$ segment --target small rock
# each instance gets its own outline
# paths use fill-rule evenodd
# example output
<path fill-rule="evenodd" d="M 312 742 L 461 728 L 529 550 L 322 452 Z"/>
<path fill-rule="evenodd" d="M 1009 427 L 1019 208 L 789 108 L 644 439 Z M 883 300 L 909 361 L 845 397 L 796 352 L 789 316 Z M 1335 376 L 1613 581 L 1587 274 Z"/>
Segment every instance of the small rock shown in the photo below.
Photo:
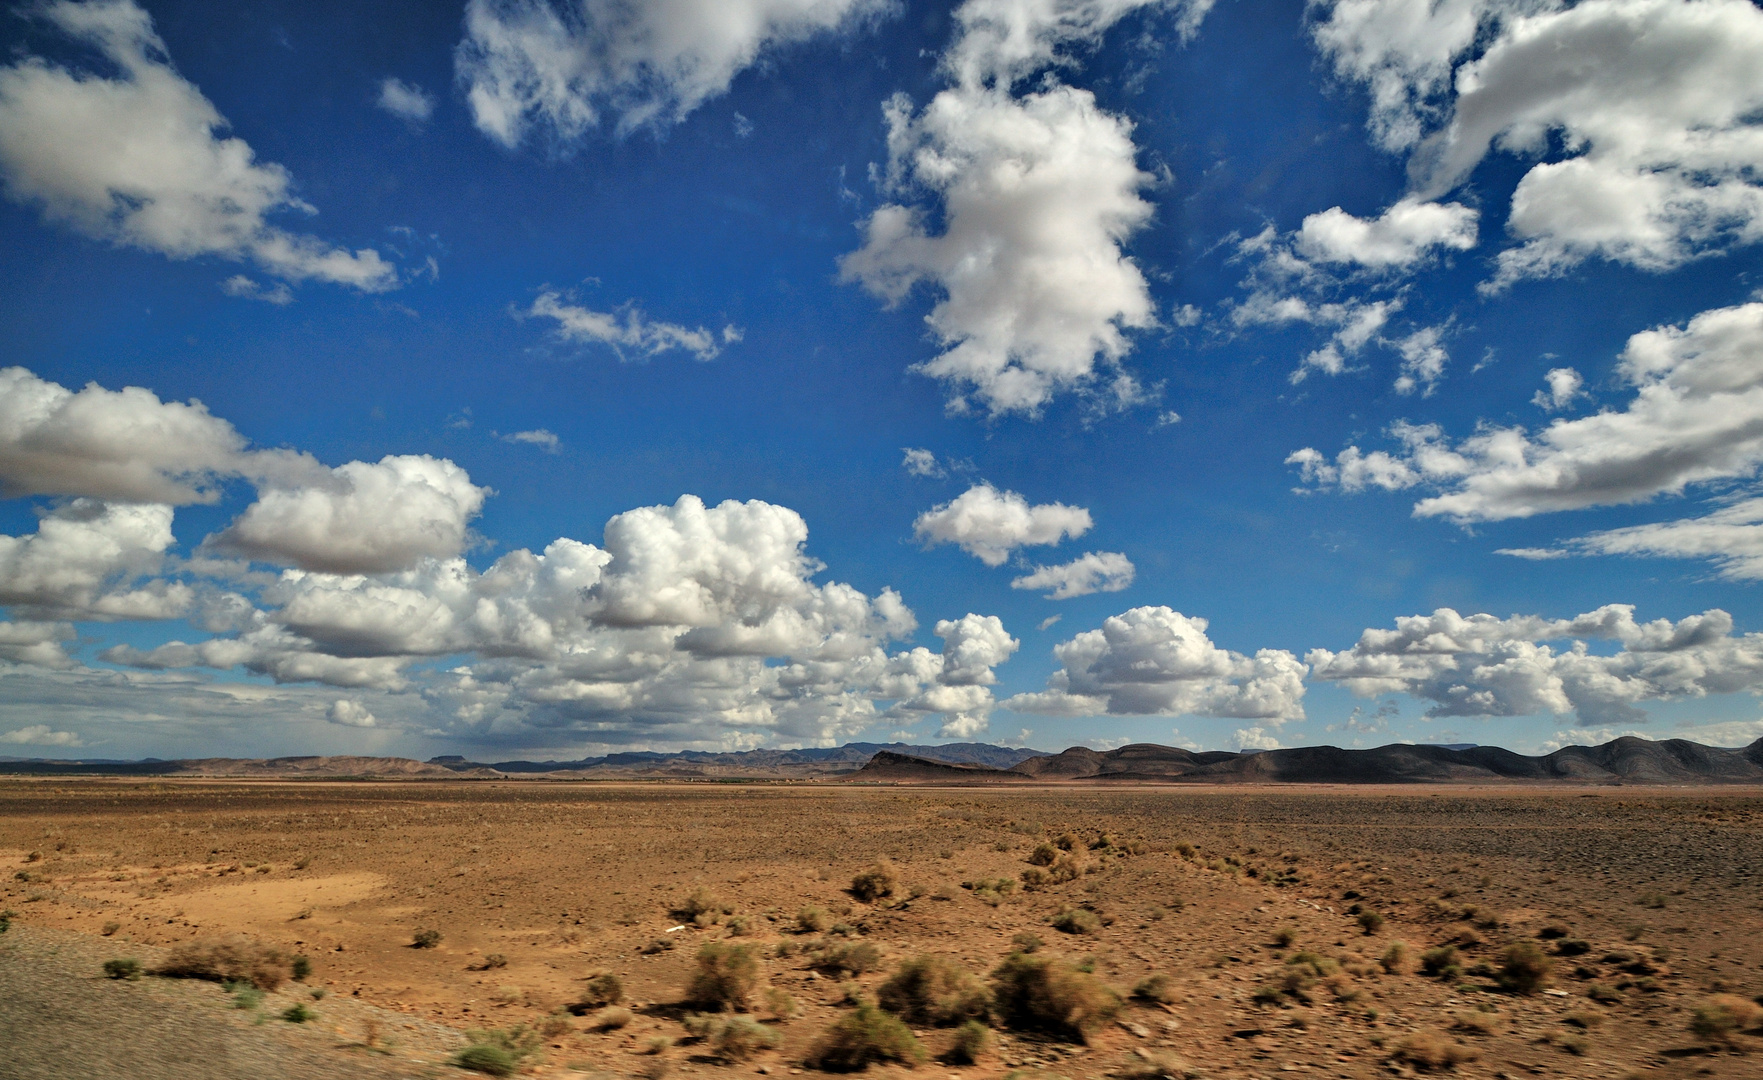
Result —
<path fill-rule="evenodd" d="M 1118 1023 L 1120 1027 L 1138 1038 L 1146 1038 L 1150 1037 L 1151 1033 L 1147 1028 L 1140 1024 L 1126 1020 L 1120 1020 Z"/>

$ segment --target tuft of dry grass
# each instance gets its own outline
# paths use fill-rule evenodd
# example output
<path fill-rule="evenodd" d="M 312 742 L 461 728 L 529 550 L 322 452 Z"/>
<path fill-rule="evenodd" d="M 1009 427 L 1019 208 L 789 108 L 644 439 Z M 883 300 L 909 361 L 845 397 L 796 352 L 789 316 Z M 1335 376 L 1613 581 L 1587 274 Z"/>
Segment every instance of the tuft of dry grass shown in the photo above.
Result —
<path fill-rule="evenodd" d="M 582 992 L 578 1000 L 567 1007 L 570 1013 L 580 1016 L 608 1006 L 616 1005 L 624 999 L 624 989 L 620 976 L 607 972 L 600 972 L 585 978 Z"/>
<path fill-rule="evenodd" d="M 943 1056 L 942 1060 L 951 1065 L 974 1065 L 992 1052 L 995 1042 L 992 1032 L 986 1025 L 977 1020 L 968 1020 L 960 1025 L 950 1048 Z"/>
<path fill-rule="evenodd" d="M 1173 1003 L 1176 999 L 1176 982 L 1171 976 L 1161 973 L 1154 973 L 1137 983 L 1132 992 L 1132 997 L 1141 1001 L 1163 1004 Z"/>
<path fill-rule="evenodd" d="M 273 991 L 291 977 L 292 961 L 286 954 L 241 936 L 224 938 L 205 938 L 175 946 L 164 962 L 151 973 L 162 977 L 203 979 L 212 981 L 247 983 L 261 990 Z"/>
<path fill-rule="evenodd" d="M 881 950 L 870 942 L 824 943 L 810 955 L 810 966 L 823 973 L 835 975 L 845 973 L 860 975 L 876 969 L 880 966 L 882 959 Z"/>
<path fill-rule="evenodd" d="M 1391 943 L 1379 958 L 1379 963 L 1385 972 L 1394 975 L 1402 975 L 1411 972 L 1415 966 L 1412 951 L 1406 942 L 1398 941 Z"/>
<path fill-rule="evenodd" d="M 1763 1026 L 1763 1006 L 1736 995 L 1717 994 L 1707 998 L 1694 1007 L 1690 1023 L 1690 1030 L 1701 1039 L 1711 1042 L 1729 1042 L 1740 1032 Z"/>
<path fill-rule="evenodd" d="M 1092 935 L 1100 932 L 1102 928 L 1102 920 L 1095 912 L 1084 909 L 1065 906 L 1049 921 L 1055 930 L 1074 935 Z"/>
<path fill-rule="evenodd" d="M 1451 1040 L 1439 1032 L 1424 1030 L 1415 1032 L 1399 1041 L 1391 1058 L 1423 1071 L 1454 1069 L 1456 1065 L 1477 1060 L 1479 1054 L 1476 1050 Z"/>
<path fill-rule="evenodd" d="M 1548 983 L 1553 963 L 1539 946 L 1529 941 L 1520 941 L 1507 946 L 1501 955 L 1501 964 L 1496 974 L 1496 979 L 1501 987 L 1513 993 L 1531 995 L 1539 991 Z"/>
<path fill-rule="evenodd" d="M 885 862 L 878 862 L 862 871 L 853 877 L 849 891 L 854 898 L 863 903 L 871 903 L 893 896 L 897 883 L 897 873 L 891 865 Z"/>
<path fill-rule="evenodd" d="M 604 1008 L 593 1014 L 588 1023 L 588 1029 L 597 1032 L 607 1032 L 623 1029 L 633 1021 L 634 1016 L 630 1009 L 617 1006 Z"/>
<path fill-rule="evenodd" d="M 832 922 L 830 914 L 824 907 L 809 905 L 800 909 L 796 917 L 796 922 L 798 930 L 805 933 L 823 933 L 830 927 Z"/>
<path fill-rule="evenodd" d="M 878 988 L 877 999 L 881 1008 L 915 1025 L 947 1026 L 987 1016 L 992 1004 L 992 994 L 979 979 L 951 959 L 942 956 L 922 955 L 906 961 Z"/>
<path fill-rule="evenodd" d="M 747 1061 L 762 1050 L 775 1048 L 780 1040 L 775 1030 L 748 1017 L 742 1016 L 727 1017 L 698 1015 L 685 1018 L 685 1025 L 689 1033 L 700 1039 L 705 1047 L 718 1057 L 731 1062 Z"/>

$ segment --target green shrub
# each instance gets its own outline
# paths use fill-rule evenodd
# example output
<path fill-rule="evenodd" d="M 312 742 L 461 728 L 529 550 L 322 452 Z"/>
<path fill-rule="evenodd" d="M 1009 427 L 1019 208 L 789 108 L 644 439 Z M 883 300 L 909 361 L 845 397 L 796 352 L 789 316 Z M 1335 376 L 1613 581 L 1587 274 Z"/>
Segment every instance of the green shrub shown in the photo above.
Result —
<path fill-rule="evenodd" d="M 1496 978 L 1500 986 L 1510 992 L 1527 995 L 1537 993 L 1548 981 L 1553 963 L 1535 943 L 1528 941 L 1520 941 L 1507 946 L 1501 956 L 1501 964 L 1496 974 Z"/>
<path fill-rule="evenodd" d="M 978 978 L 947 957 L 922 954 L 905 962 L 878 988 L 877 999 L 880 1007 L 912 1024 L 946 1026 L 986 1016 L 991 1006 L 991 993 Z"/>
<path fill-rule="evenodd" d="M 1413 968 L 1412 950 L 1405 942 L 1395 941 L 1388 946 L 1379 959 L 1379 963 L 1386 973 L 1397 975 L 1405 974 Z"/>
<path fill-rule="evenodd" d="M 519 1066 L 520 1058 L 500 1046 L 485 1044 L 475 1044 L 458 1052 L 452 1059 L 452 1063 L 459 1068 L 499 1077 L 513 1076 Z"/>
<path fill-rule="evenodd" d="M 297 955 L 292 958 L 290 965 L 291 976 L 296 981 L 302 981 L 311 975 L 312 967 L 310 959 L 302 955 Z"/>
<path fill-rule="evenodd" d="M 1133 988 L 1132 997 L 1138 1000 L 1163 1004 L 1172 1003 L 1175 999 L 1176 982 L 1168 974 L 1154 973 L 1142 980 Z"/>
<path fill-rule="evenodd" d="M 808 1054 L 804 1063 L 824 1071 L 835 1072 L 861 1071 L 876 1062 L 893 1061 L 911 1067 L 924 1062 L 927 1056 L 923 1047 L 903 1022 L 867 1002 L 831 1024 Z"/>
<path fill-rule="evenodd" d="M 759 963 L 751 946 L 709 942 L 702 947 L 696 959 L 696 969 L 687 986 L 686 1001 L 710 1009 L 745 1011 L 759 981 Z"/>
<path fill-rule="evenodd" d="M 280 1014 L 280 1018 L 288 1023 L 302 1024 L 315 1019 L 317 1014 L 302 1003 L 296 1003 L 285 1010 Z"/>
<path fill-rule="evenodd" d="M 1077 935 L 1087 935 L 1099 933 L 1102 928 L 1102 921 L 1094 912 L 1081 908 L 1064 907 L 1051 919 L 1051 925 L 1061 932 Z"/>
<path fill-rule="evenodd" d="M 797 926 L 800 931 L 811 933 L 821 933 L 826 931 L 831 924 L 831 917 L 827 910 L 822 907 L 810 905 L 801 908 L 797 915 Z"/>
<path fill-rule="evenodd" d="M 962 887 L 971 891 L 976 899 L 991 906 L 996 907 L 1010 897 L 1016 891 L 1017 883 L 1013 878 L 984 878 L 962 882 Z"/>
<path fill-rule="evenodd" d="M 1367 910 L 1359 913 L 1357 920 L 1364 934 L 1368 936 L 1378 933 L 1382 928 L 1385 922 L 1384 916 L 1376 912 Z"/>
<path fill-rule="evenodd" d="M 854 898 L 865 903 L 872 903 L 894 895 L 896 883 L 896 875 L 894 870 L 888 863 L 877 863 L 854 876 L 849 891 Z"/>
<path fill-rule="evenodd" d="M 745 1061 L 762 1050 L 770 1050 L 777 1045 L 777 1032 L 748 1016 L 687 1016 L 685 1029 L 703 1041 L 705 1048 L 725 1061 Z"/>
<path fill-rule="evenodd" d="M 143 971 L 142 966 L 138 960 L 133 958 L 122 958 L 104 961 L 103 970 L 106 977 L 113 979 L 134 980 L 139 979 Z"/>
<path fill-rule="evenodd" d="M 291 965 L 289 958 L 279 951 L 241 937 L 222 939 L 201 939 L 175 946 L 164 963 L 152 972 L 163 977 L 205 979 L 220 982 L 244 982 L 266 991 L 274 991 L 289 977 Z"/>
<path fill-rule="evenodd" d="M 992 1051 L 994 1042 L 992 1033 L 986 1025 L 977 1020 L 967 1020 L 957 1028 L 952 1046 L 942 1059 L 950 1065 L 974 1065 Z"/>
<path fill-rule="evenodd" d="M 440 931 L 433 929 L 418 929 L 413 935 L 411 947 L 418 949 L 430 949 L 436 947 L 442 939 L 442 935 Z"/>
<path fill-rule="evenodd" d="M 1044 1031 L 1083 1042 L 1088 1034 L 1118 1013 L 1120 999 L 1094 976 L 1054 959 L 1013 952 L 992 972 L 991 979 L 997 1011 L 1005 1022 L 1016 1028 Z"/>
<path fill-rule="evenodd" d="M 1730 1041 L 1734 1034 L 1763 1025 L 1763 1006 L 1736 995 L 1720 994 L 1708 998 L 1693 1008 L 1690 1028 L 1694 1034 L 1707 1041 Z"/>
<path fill-rule="evenodd" d="M 1034 953 L 1044 944 L 1039 937 L 1031 932 L 1024 931 L 1016 934 L 1012 937 L 1012 943 L 1015 951 L 1026 953 Z"/>

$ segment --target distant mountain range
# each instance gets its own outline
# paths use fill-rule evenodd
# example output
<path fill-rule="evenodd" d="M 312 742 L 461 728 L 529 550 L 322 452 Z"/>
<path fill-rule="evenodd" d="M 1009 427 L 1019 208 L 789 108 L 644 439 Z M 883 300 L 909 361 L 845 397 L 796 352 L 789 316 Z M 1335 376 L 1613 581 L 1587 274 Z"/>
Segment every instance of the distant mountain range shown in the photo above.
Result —
<path fill-rule="evenodd" d="M 1496 747 L 1394 744 L 1369 750 L 1349 750 L 1327 746 L 1235 753 L 1222 751 L 1197 753 L 1155 744 L 1137 744 L 1103 752 L 1076 746 L 1056 755 L 1037 756 L 1006 769 L 943 762 L 892 751 L 878 752 L 865 767 L 848 778 L 854 782 L 906 783 L 1125 782 L 1348 784 L 1526 781 L 1664 783 L 1763 782 L 1763 738 L 1742 749 L 1715 748 L 1683 740 L 1652 741 L 1628 736 L 1594 747 L 1570 746 L 1543 756 L 1526 756 Z"/>
<path fill-rule="evenodd" d="M 0 758 L 0 774 L 290 778 L 483 779 L 821 780 L 895 784 L 991 784 L 1034 783 L 1369 784 L 1562 781 L 1604 783 L 1763 783 L 1763 738 L 1743 749 L 1723 749 L 1681 740 L 1652 741 L 1627 736 L 1596 747 L 1568 747 L 1543 756 L 1527 756 L 1490 746 L 1394 744 L 1364 751 L 1326 746 L 1246 752 L 1196 752 L 1153 744 L 1135 744 L 1104 752 L 1076 746 L 1057 754 L 978 743 L 934 745 L 852 743 L 835 748 L 733 752 L 625 753 L 567 761 L 476 762 L 455 755 L 423 762 L 405 758 L 346 756 L 132 761 Z"/>

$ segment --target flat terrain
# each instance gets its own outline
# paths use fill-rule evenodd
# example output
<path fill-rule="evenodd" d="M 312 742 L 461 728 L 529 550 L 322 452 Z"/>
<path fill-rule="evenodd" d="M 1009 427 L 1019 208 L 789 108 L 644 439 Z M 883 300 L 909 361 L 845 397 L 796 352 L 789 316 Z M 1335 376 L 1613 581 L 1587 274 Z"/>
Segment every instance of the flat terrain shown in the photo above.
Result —
<path fill-rule="evenodd" d="M 376 1016 L 405 1016 L 413 1027 L 368 1064 L 432 1075 L 449 1045 L 439 1030 L 537 1025 L 581 996 L 584 977 L 605 970 L 622 976 L 634 1022 L 608 1034 L 554 1024 L 535 1074 L 702 1077 L 789 1071 L 857 989 L 808 968 L 807 954 L 823 937 L 797 929 L 796 912 L 813 904 L 886 957 L 880 969 L 850 980 L 871 991 L 901 958 L 936 952 L 984 976 L 1029 932 L 1045 954 L 1084 964 L 1123 995 L 1153 972 L 1174 980 L 1168 1004 L 1132 1002 L 1085 1044 L 1008 1031 L 978 1066 L 925 1065 L 913 1076 L 1090 1080 L 1128 1069 L 1146 1053 L 1176 1055 L 1204 1077 L 1372 1077 L 1412 1068 L 1391 1056 L 1415 1032 L 1435 1032 L 1470 1056 L 1455 1076 L 1754 1077 L 1763 1071 L 1763 1038 L 1748 1033 L 1711 1047 L 1689 1033 L 1690 1010 L 1710 993 L 1763 993 L 1763 793 L 1755 789 L 1254 788 L 994 789 L 478 782 L 236 782 L 0 780 L 0 905 L 13 910 L 15 933 L 0 936 L 0 982 L 28 948 L 44 968 L 93 983 L 103 956 L 139 955 L 202 936 L 240 932 L 313 959 L 312 976 L 277 997 L 323 989 L 299 1053 L 361 1046 Z M 725 939 L 761 947 L 765 979 L 795 997 L 801 1014 L 777 1024 L 782 1046 L 739 1064 L 721 1064 L 687 1037 L 677 1004 L 701 944 Z M 87 985 L 61 1010 L 22 1014 L 0 984 L 0 1024 L 70 1024 L 87 1007 L 89 1031 L 103 1030 L 108 1012 L 166 992 L 164 979 Z M 1069 881 L 990 900 L 962 883 L 1021 876 L 1035 847 L 1070 832 L 1087 871 Z M 1497 991 L 1491 969 L 1511 941 L 1534 941 L 1553 956 L 1548 990 L 1531 996 Z M 1445 979 L 1377 963 L 1396 940 L 1420 951 L 1455 941 L 1462 973 Z M 897 867 L 896 895 L 868 905 L 846 893 L 853 875 L 880 858 Z M 35 1044 L 72 1055 L 66 1076 L 157 1075 L 114 1070 L 77 1043 L 37 1035 Z M 700 887 L 734 912 L 684 929 L 676 910 Z M 1281 995 L 1300 951 L 1327 958 L 1342 970 Z M 1104 924 L 1091 934 L 1059 933 L 1049 919 L 1084 906 Z M 174 1052 L 182 1021 L 168 1020 L 165 1038 L 134 1049 L 154 1061 Z M 948 1030 L 918 1032 L 933 1055 L 951 1045 Z M 62 960 L 40 958 L 50 931 L 63 932 Z M 190 993 L 228 1002 L 214 984 L 178 984 Z M 679 1044 L 657 1057 L 640 1052 L 657 1035 Z M 410 947 L 420 929 L 440 931 L 435 948 Z M 1367 934 L 1351 905 L 1384 918 Z M 257 1076 L 247 1068 L 214 1067 L 202 1076 Z"/>

